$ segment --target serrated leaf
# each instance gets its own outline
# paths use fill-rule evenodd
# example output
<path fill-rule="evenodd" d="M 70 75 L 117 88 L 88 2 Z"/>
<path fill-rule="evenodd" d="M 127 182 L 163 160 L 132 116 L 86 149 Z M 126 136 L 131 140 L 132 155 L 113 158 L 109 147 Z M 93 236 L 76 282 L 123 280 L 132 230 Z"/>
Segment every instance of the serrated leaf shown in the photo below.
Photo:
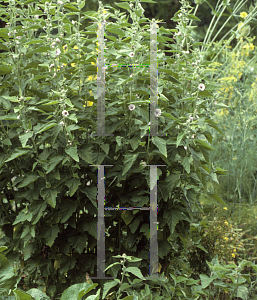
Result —
<path fill-rule="evenodd" d="M 26 186 L 33 182 L 35 182 L 40 176 L 33 174 L 26 174 L 24 177 L 24 178 L 20 184 L 19 183 L 18 188 L 21 188 Z"/>
<path fill-rule="evenodd" d="M 35 243 L 30 243 L 26 245 L 23 251 L 24 255 L 24 261 L 28 260 L 32 255 L 35 251 L 36 247 Z"/>
<path fill-rule="evenodd" d="M 167 153 L 166 142 L 167 144 L 166 140 L 163 139 L 156 136 L 155 135 L 152 139 L 153 144 L 157 146 L 160 152 L 167 158 Z"/>
<path fill-rule="evenodd" d="M 43 292 L 38 289 L 34 288 L 29 289 L 31 290 L 26 291 L 26 293 L 33 297 L 33 298 L 38 300 L 39 299 L 50 300 L 50 298 Z"/>
<path fill-rule="evenodd" d="M 178 147 L 181 141 L 185 135 L 185 134 L 186 133 L 182 132 L 178 134 L 176 144 L 176 149 Z"/>
<path fill-rule="evenodd" d="M 82 148 L 78 149 L 78 154 L 82 160 L 90 164 L 93 164 L 93 151 L 91 150 L 92 146 L 84 148 Z"/>
<path fill-rule="evenodd" d="M 88 237 L 86 235 L 80 234 L 70 238 L 69 241 L 72 245 L 73 248 L 80 254 L 81 254 L 86 246 L 87 240 L 88 242 Z"/>
<path fill-rule="evenodd" d="M 118 3 L 114 2 L 114 4 L 121 8 L 129 10 L 131 9 L 129 4 L 127 3 Z"/>
<path fill-rule="evenodd" d="M 56 123 L 49 122 L 51 123 L 44 124 L 40 130 L 35 133 L 38 134 L 43 132 L 53 127 L 59 125 Z"/>
<path fill-rule="evenodd" d="M 57 191 L 56 190 L 46 189 L 41 189 L 40 194 L 45 201 L 52 207 L 55 208 L 56 204 Z"/>
<path fill-rule="evenodd" d="M 25 147 L 28 140 L 30 138 L 33 136 L 33 132 L 30 132 L 26 133 L 22 135 L 19 136 L 20 141 L 22 145 L 22 147 Z"/>
<path fill-rule="evenodd" d="M 129 267 L 125 269 L 125 272 L 129 272 L 141 279 L 142 279 L 144 278 L 140 270 L 136 267 Z"/>
<path fill-rule="evenodd" d="M 140 153 L 135 153 L 137 154 L 129 154 L 125 155 L 124 164 L 123 173 L 122 171 L 122 176 L 127 173 L 132 166 L 136 160 L 139 154 Z"/>
<path fill-rule="evenodd" d="M 6 162 L 10 161 L 19 157 L 20 156 L 27 154 L 30 150 L 27 150 L 16 148 L 10 157 L 6 160 L 4 161 Z"/>
<path fill-rule="evenodd" d="M 187 15 L 189 19 L 199 21 L 201 21 L 199 18 L 192 14 L 189 14 Z"/>
<path fill-rule="evenodd" d="M 74 6 L 69 3 L 66 4 L 65 3 L 63 7 L 66 9 L 71 11 L 72 12 L 79 12 L 81 11 Z"/>
<path fill-rule="evenodd" d="M 77 190 L 79 185 L 81 185 L 80 180 L 77 178 L 72 178 L 68 180 L 65 182 L 65 186 L 66 185 L 69 187 L 70 191 L 70 196 L 73 196 L 74 194 Z"/>
<path fill-rule="evenodd" d="M 34 225 L 35 225 L 43 215 L 44 212 L 47 206 L 47 203 L 43 201 L 39 200 L 40 201 L 33 201 L 30 207 L 30 210 L 33 215 L 31 222 L 33 226 Z"/>
<path fill-rule="evenodd" d="M 124 31 L 123 33 L 122 29 L 116 28 L 107 28 L 106 31 L 116 34 L 120 37 L 121 37 L 121 38 L 125 36 Z"/>
<path fill-rule="evenodd" d="M 205 142 L 201 140 L 197 139 L 194 141 L 199 144 L 201 144 L 202 147 L 205 148 L 213 150 L 215 149 L 209 145 Z"/>
<path fill-rule="evenodd" d="M 88 293 L 98 285 L 97 283 L 92 284 L 84 282 L 85 283 L 82 283 L 74 284 L 65 290 L 62 295 L 60 299 L 61 300 L 75 300 L 82 299 L 83 296 Z"/>
<path fill-rule="evenodd" d="M 179 122 L 179 119 L 176 118 L 170 114 L 166 112 L 162 113 L 162 115 L 168 118 L 176 121 Z"/>
<path fill-rule="evenodd" d="M 63 199 L 61 203 L 60 209 L 59 222 L 61 223 L 65 223 L 72 215 L 76 210 L 78 206 L 78 203 L 74 201 L 67 199 Z"/>
<path fill-rule="evenodd" d="M 79 162 L 79 159 L 77 151 L 77 145 L 73 146 L 72 146 L 67 149 L 65 149 L 65 152 L 72 157 L 75 161 Z"/>
<path fill-rule="evenodd" d="M 61 161 L 64 159 L 64 156 L 58 155 L 59 156 L 55 156 L 50 159 L 48 163 L 48 165 L 46 169 L 47 172 L 45 173 L 47 174 L 51 172 L 60 162 Z"/>
<path fill-rule="evenodd" d="M 102 298 L 105 299 L 105 297 L 111 288 L 115 287 L 118 283 L 117 281 L 110 281 L 112 282 L 108 282 L 104 283 L 103 294 Z"/>
<path fill-rule="evenodd" d="M 133 219 L 133 216 L 131 212 L 127 210 L 123 210 L 121 213 L 121 217 L 125 223 L 126 225 L 130 224 Z"/>
<path fill-rule="evenodd" d="M 65 103 L 69 106 L 73 108 L 74 106 L 68 98 L 66 98 L 65 101 Z"/>
<path fill-rule="evenodd" d="M 54 225 L 50 227 L 45 228 L 42 230 L 42 234 L 46 241 L 46 245 L 50 246 L 51 248 L 54 243 L 55 239 L 57 238 L 58 234 L 60 231 L 60 229 L 58 225 L 56 225 L 58 224 Z"/>
<path fill-rule="evenodd" d="M 211 145 L 212 142 L 212 136 L 210 132 L 209 131 L 205 131 L 204 130 L 203 135 L 205 135 L 206 138 Z"/>
<path fill-rule="evenodd" d="M 173 234 L 175 230 L 176 225 L 178 224 L 180 220 L 184 220 L 185 217 L 182 214 L 182 212 L 176 209 L 171 210 L 173 211 L 164 211 L 164 213 L 163 218 L 167 220 L 168 221 L 166 221 L 169 227 L 171 234 Z"/>
<path fill-rule="evenodd" d="M 211 278 L 206 275 L 202 274 L 200 274 L 201 283 L 202 287 L 202 289 L 204 289 L 209 286 L 214 279 L 214 277 Z"/>
<path fill-rule="evenodd" d="M 184 157 L 181 162 L 181 163 L 188 174 L 190 173 L 190 164 L 193 160 L 194 159 L 190 156 L 191 157 Z"/>
<path fill-rule="evenodd" d="M 100 145 L 103 150 L 106 154 L 107 156 L 109 152 L 109 144 L 102 144 Z"/>

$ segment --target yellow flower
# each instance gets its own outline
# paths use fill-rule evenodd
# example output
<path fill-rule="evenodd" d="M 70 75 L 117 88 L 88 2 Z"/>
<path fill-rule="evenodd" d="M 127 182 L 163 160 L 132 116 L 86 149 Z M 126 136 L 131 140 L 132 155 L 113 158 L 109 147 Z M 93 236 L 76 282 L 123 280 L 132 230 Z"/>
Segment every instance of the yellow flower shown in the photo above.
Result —
<path fill-rule="evenodd" d="M 93 102 L 91 101 L 85 101 L 86 104 L 87 102 L 87 106 L 92 106 L 93 104 Z M 86 107 L 86 105 L 83 105 L 83 107 Z M 92 91 L 91 92 L 92 94 Z"/>
<path fill-rule="evenodd" d="M 238 25 L 238 29 L 240 29 L 240 28 L 243 24 L 243 22 L 240 22 Z"/>
<path fill-rule="evenodd" d="M 91 76 L 88 76 L 88 81 L 92 81 L 97 79 L 97 75 L 95 75 L 95 78 L 93 75 L 89 75 Z"/>
<path fill-rule="evenodd" d="M 235 254 L 233 253 L 231 254 L 233 258 L 235 258 Z"/>
<path fill-rule="evenodd" d="M 223 238 L 227 241 L 228 241 L 228 238 L 226 237 Z"/>
<path fill-rule="evenodd" d="M 225 210 L 227 210 L 227 207 L 222 208 Z"/>
<path fill-rule="evenodd" d="M 240 15 L 240 17 L 245 18 L 246 18 L 248 14 L 245 12 L 241 12 Z"/>
<path fill-rule="evenodd" d="M 236 252 L 237 251 L 234 247 L 233 251 Z"/>
<path fill-rule="evenodd" d="M 228 222 L 227 221 L 223 222 L 227 225 L 228 225 Z"/>
<path fill-rule="evenodd" d="M 254 46 L 253 43 L 250 43 L 250 50 L 254 50 Z"/>

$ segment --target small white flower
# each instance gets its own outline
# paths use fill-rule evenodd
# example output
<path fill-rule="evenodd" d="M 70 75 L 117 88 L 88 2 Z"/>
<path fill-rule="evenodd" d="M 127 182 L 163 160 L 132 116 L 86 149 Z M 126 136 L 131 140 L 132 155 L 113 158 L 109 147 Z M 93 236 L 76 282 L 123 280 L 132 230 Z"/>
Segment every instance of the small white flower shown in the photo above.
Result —
<path fill-rule="evenodd" d="M 154 114 L 155 114 L 156 117 L 159 117 L 161 114 L 161 110 L 160 109 L 156 109 Z"/>
<path fill-rule="evenodd" d="M 20 116 L 18 116 L 17 119 L 20 119 Z"/>
<path fill-rule="evenodd" d="M 56 56 L 58 56 L 61 52 L 61 51 L 58 47 L 56 50 Z"/>
<path fill-rule="evenodd" d="M 73 26 L 75 23 L 75 21 L 73 19 L 72 22 Z"/>
<path fill-rule="evenodd" d="M 57 5 L 62 5 L 64 3 L 61 1 L 56 2 L 59 4 Z"/>
<path fill-rule="evenodd" d="M 18 39 L 19 39 L 22 37 L 20 36 L 15 37 Z"/>
<path fill-rule="evenodd" d="M 55 78 L 57 76 L 55 72 L 54 75 Z"/>
<path fill-rule="evenodd" d="M 134 55 L 134 53 L 132 52 L 128 54 L 130 55 L 129 56 L 132 58 Z"/>
<path fill-rule="evenodd" d="M 60 43 L 60 39 L 58 38 L 56 38 L 56 40 L 59 44 Z"/>
<path fill-rule="evenodd" d="M 151 122 L 149 122 L 148 124 L 150 127 L 151 123 Z"/>
<path fill-rule="evenodd" d="M 69 115 L 68 111 L 65 110 L 62 112 L 63 116 L 67 117 Z"/>
<path fill-rule="evenodd" d="M 30 132 L 28 131 L 27 129 L 26 133 Z"/>
<path fill-rule="evenodd" d="M 16 29 L 15 31 L 14 29 L 14 33 L 17 33 Z"/>
<path fill-rule="evenodd" d="M 35 18 L 38 19 L 40 17 L 37 15 L 35 15 Z"/>
<path fill-rule="evenodd" d="M 54 41 L 52 45 L 54 46 L 56 43 Z"/>
<path fill-rule="evenodd" d="M 51 63 L 50 68 L 54 67 L 54 64 L 52 64 Z"/>
<path fill-rule="evenodd" d="M 130 111 L 131 111 L 135 109 L 135 105 L 133 104 L 131 104 L 128 106 Z"/>
<path fill-rule="evenodd" d="M 184 149 L 187 150 L 187 148 L 188 147 L 184 146 Z"/>
<path fill-rule="evenodd" d="M 11 33 L 9 31 L 8 36 L 11 36 Z"/>
<path fill-rule="evenodd" d="M 62 121 L 61 120 L 60 125 L 64 125 L 64 122 Z"/>
<path fill-rule="evenodd" d="M 253 71 L 255 69 L 253 67 L 249 70 Z"/>
<path fill-rule="evenodd" d="M 205 87 L 205 85 L 201 83 L 202 84 L 199 84 L 198 88 L 203 91 L 204 91 Z"/>

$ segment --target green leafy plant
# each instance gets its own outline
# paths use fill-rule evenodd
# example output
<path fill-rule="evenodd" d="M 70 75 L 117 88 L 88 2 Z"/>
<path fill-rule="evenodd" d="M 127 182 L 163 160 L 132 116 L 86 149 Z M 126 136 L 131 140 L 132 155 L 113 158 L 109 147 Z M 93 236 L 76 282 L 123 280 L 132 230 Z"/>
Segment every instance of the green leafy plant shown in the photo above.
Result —
<path fill-rule="evenodd" d="M 196 51 L 189 54 L 190 40 L 181 36 L 190 32 L 189 20 L 196 19 L 190 13 L 191 9 L 187 2 L 182 1 L 183 23 L 177 15 L 173 19 L 179 23 L 176 30 L 166 30 L 158 25 L 158 42 L 172 41 L 176 44 L 170 46 L 176 58 L 167 58 L 161 50 L 158 56 L 160 77 L 158 83 L 160 102 L 155 115 L 159 122 L 159 130 L 167 137 L 145 136 L 149 129 L 149 89 L 145 88 L 150 77 L 146 68 L 116 68 L 113 64 L 128 65 L 132 63 L 149 65 L 149 41 L 145 40 L 150 35 L 145 31 L 150 27 L 141 22 L 151 21 L 143 17 L 143 10 L 139 2 L 129 3 L 117 3 L 117 6 L 128 11 L 133 21 L 130 25 L 126 16 L 109 6 L 105 9 L 100 1 L 98 12 L 83 12 L 84 1 L 72 4 L 64 2 L 31 4 L 9 1 L 6 19 L 10 22 L 5 29 L 1 67 L 2 84 L 0 103 L 1 107 L 0 120 L 2 129 L 0 161 L 1 171 L 1 227 L 4 233 L 0 243 L 8 246 L 7 256 L 11 262 L 21 261 L 20 274 L 25 274 L 25 287 L 30 288 L 37 284 L 40 289 L 55 298 L 71 285 L 85 281 L 87 271 L 93 278 L 96 274 L 97 212 L 97 167 L 92 165 L 113 164 L 113 168 L 106 168 L 106 207 L 141 207 L 149 204 L 149 191 L 154 183 L 150 181 L 149 170 L 140 164 L 143 160 L 148 164 L 167 165 L 158 167 L 158 227 L 162 235 L 158 242 L 161 272 L 166 272 L 173 246 L 166 238 L 175 234 L 179 248 L 183 248 L 181 237 L 187 238 L 193 215 L 192 209 L 197 210 L 199 193 L 206 188 L 207 182 L 216 180 L 216 176 L 224 170 L 211 167 L 209 163 L 209 152 L 213 150 L 209 144 L 212 138 L 208 130 L 201 130 L 205 123 L 219 131 L 217 126 L 211 119 L 208 97 L 212 97 L 211 84 L 204 75 L 204 67 Z M 149 212 L 120 210 L 105 212 L 106 244 L 106 266 L 114 263 L 112 255 L 125 252 L 131 256 L 137 255 L 141 258 L 140 267 L 144 275 L 148 274 L 149 258 Z M 115 18 L 116 24 L 105 24 L 107 43 L 105 58 L 109 64 L 105 79 L 108 86 L 106 93 L 106 113 L 105 132 L 114 136 L 90 136 L 97 131 L 97 86 L 94 80 L 84 81 L 90 76 L 95 76 L 97 69 L 95 63 L 98 22 L 105 20 L 109 17 Z M 97 22 L 82 29 L 81 24 L 84 18 Z M 116 279 L 117 273 L 115 268 L 107 271 Z M 176 32 L 175 41 L 164 35 Z M 23 12 L 32 16 L 32 20 L 24 19 Z M 215 199 L 222 202 L 218 195 L 211 193 Z M 186 67 L 185 60 L 190 60 L 191 66 Z M 76 14 L 76 21 L 68 19 Z M 197 68 L 191 65 L 197 60 Z M 52 33 L 54 28 L 58 30 L 57 34 Z M 90 101 L 93 105 L 83 106 Z M 38 33 L 39 27 L 45 29 Z"/>
<path fill-rule="evenodd" d="M 116 207 L 117 211 L 105 211 L 106 256 L 107 272 L 117 280 L 105 284 L 104 293 L 119 285 L 118 270 L 113 254 L 127 253 L 127 257 L 133 259 L 137 269 L 123 268 L 122 283 L 129 269 L 134 274 L 147 274 L 149 269 L 149 212 L 122 210 L 119 207 L 142 207 L 149 204 L 149 192 L 155 184 L 150 178 L 149 171 L 142 163 L 162 166 L 157 168 L 158 190 L 158 252 L 160 264 L 157 269 L 168 278 L 172 262 L 179 265 L 189 273 L 188 263 L 176 255 L 185 249 L 190 236 L 190 225 L 193 221 L 195 212 L 201 211 L 199 196 L 203 192 L 222 204 L 226 204 L 215 192 L 212 185 L 219 182 L 217 176 L 226 174 L 225 170 L 214 166 L 210 160 L 212 136 L 208 126 L 224 135 L 213 119 L 214 111 L 221 103 L 215 103 L 214 91 L 218 85 L 206 75 L 206 68 L 209 64 L 197 46 L 208 44 L 194 42 L 191 35 L 194 28 L 191 23 L 198 20 L 187 1 L 181 1 L 182 7 L 171 20 L 178 22 L 176 29 L 168 30 L 158 25 L 157 42 L 167 44 L 174 56 L 167 58 L 162 50 L 158 54 L 158 86 L 159 102 L 155 114 L 162 137 L 146 135 L 149 131 L 149 72 L 144 66 L 150 65 L 148 32 L 150 20 L 144 17 L 141 3 L 137 0 L 115 3 L 118 7 L 126 10 L 129 16 L 99 1 L 99 12 L 83 11 L 85 0 L 72 3 L 64 1 L 36 3 L 8 1 L 8 10 L 3 8 L 1 12 L 9 23 L 2 31 L 0 74 L 1 78 L 0 103 L 1 144 L 0 149 L 1 229 L 4 233 L 0 240 L 1 246 L 9 246 L 5 254 L 12 264 L 21 261 L 17 273 L 24 276 L 23 288 L 30 289 L 36 284 L 38 289 L 55 299 L 77 293 L 80 298 L 97 285 L 86 282 L 88 272 L 93 278 L 96 274 L 97 216 L 97 165 L 114 165 L 105 169 L 106 207 Z M 92 136 L 97 130 L 98 85 L 94 78 L 99 69 L 95 66 L 98 23 L 112 17 L 115 23 L 105 23 L 106 42 L 105 57 L 106 106 L 105 132 L 114 136 Z M 194 296 L 187 287 L 170 287 L 166 281 L 161 283 L 155 296 L 168 298 L 171 291 L 180 297 Z M 146 299 L 152 292 L 147 284 L 142 294 Z M 140 66 L 136 69 L 117 66 L 133 64 Z M 119 286 L 119 291 L 111 292 L 121 298 L 123 292 Z M 100 299 L 100 288 L 96 294 L 89 299 Z M 86 19 L 96 22 L 88 26 L 84 23 Z M 28 293 L 17 289 L 16 294 Z M 135 281 L 129 283 L 134 285 L 143 283 Z M 134 299 L 129 294 L 124 299 Z M 130 15 L 133 23 L 127 23 Z M 173 39 L 166 36 L 172 34 Z"/>

